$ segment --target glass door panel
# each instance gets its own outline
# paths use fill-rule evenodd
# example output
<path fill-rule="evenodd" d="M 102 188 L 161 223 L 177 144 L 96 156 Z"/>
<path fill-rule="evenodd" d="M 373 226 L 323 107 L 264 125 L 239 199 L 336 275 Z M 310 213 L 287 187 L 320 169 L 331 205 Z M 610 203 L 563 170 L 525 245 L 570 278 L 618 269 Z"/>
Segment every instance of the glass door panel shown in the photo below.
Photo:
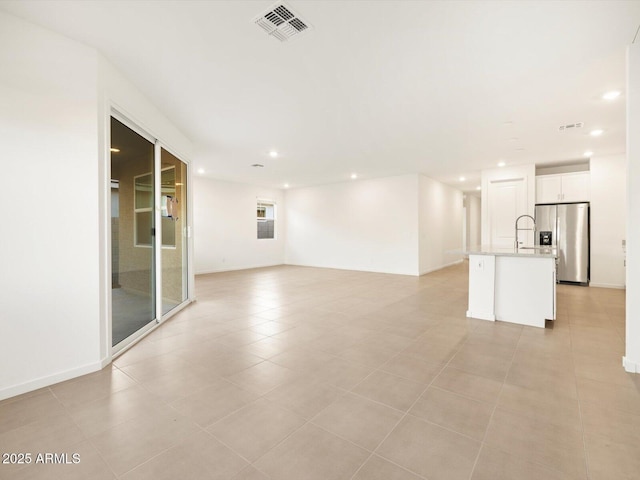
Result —
<path fill-rule="evenodd" d="M 156 319 L 155 304 L 154 243 L 155 228 L 154 209 L 154 144 L 119 121 L 111 117 L 111 209 L 112 271 L 112 345 L 116 346 Z"/>
<path fill-rule="evenodd" d="M 187 267 L 187 243 L 186 226 L 187 212 L 186 208 L 187 200 L 187 168 L 186 164 L 164 149 L 161 149 L 161 196 L 162 250 L 161 254 L 162 274 L 162 313 L 164 314 L 186 301 L 188 295 L 187 288 L 188 284 Z"/>

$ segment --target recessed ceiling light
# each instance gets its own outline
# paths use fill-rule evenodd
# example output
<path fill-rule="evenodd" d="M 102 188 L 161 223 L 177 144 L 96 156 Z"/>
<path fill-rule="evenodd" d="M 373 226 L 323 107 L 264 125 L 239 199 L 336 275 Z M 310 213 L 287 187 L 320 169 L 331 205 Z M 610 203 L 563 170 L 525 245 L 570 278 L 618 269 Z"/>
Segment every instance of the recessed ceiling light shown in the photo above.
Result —
<path fill-rule="evenodd" d="M 285 187 L 283 188 L 289 188 L 289 184 L 287 183 L 286 182 L 283 186 Z"/>
<path fill-rule="evenodd" d="M 197 173 L 201 174 L 205 173 L 205 170 L 203 168 L 199 168 L 197 171 Z"/>
<path fill-rule="evenodd" d="M 120 149 L 112 147 L 111 146 L 110 151 L 114 153 L 119 153 L 120 151 Z"/>
<path fill-rule="evenodd" d="M 467 179 L 463 176 L 461 176 L 460 178 L 459 176 L 459 181 L 462 182 L 463 182 Z"/>
<path fill-rule="evenodd" d="M 591 151 L 585 151 L 583 155 L 585 157 L 591 157 L 593 154 L 593 152 Z"/>
<path fill-rule="evenodd" d="M 606 100 L 612 100 L 617 98 L 622 93 L 619 91 L 610 91 L 603 94 L 602 98 Z"/>
<path fill-rule="evenodd" d="M 503 161 L 499 161 L 501 162 L 498 162 L 497 166 L 499 167 L 503 167 L 507 164 Z"/>
<path fill-rule="evenodd" d="M 358 177 L 359 176 L 355 173 L 352 173 L 350 177 L 352 179 L 357 179 Z"/>
<path fill-rule="evenodd" d="M 600 136 L 603 132 L 603 130 L 601 129 L 595 129 L 590 132 L 591 137 L 592 136 Z"/>
<path fill-rule="evenodd" d="M 272 158 L 274 158 L 278 157 L 278 152 L 274 150 L 272 150 L 269 152 L 269 156 Z"/>
<path fill-rule="evenodd" d="M 477 186 L 476 189 L 477 190 L 481 190 L 481 186 Z"/>

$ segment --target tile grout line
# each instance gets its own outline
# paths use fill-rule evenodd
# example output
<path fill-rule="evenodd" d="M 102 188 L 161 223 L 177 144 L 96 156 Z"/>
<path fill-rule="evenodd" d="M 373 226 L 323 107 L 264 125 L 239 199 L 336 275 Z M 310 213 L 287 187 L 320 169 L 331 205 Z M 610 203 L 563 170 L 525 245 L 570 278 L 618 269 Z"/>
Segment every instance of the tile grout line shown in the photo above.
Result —
<path fill-rule="evenodd" d="M 156 458 L 160 456 L 179 445 L 187 440 L 186 438 L 181 440 L 158 452 L 150 457 L 146 460 L 136 465 L 123 473 L 116 477 L 119 479 L 131 472 L 144 465 L 148 464 Z M 206 435 L 213 436 L 208 432 L 200 425 L 195 422 L 192 422 L 196 427 L 203 431 Z M 215 437 L 212 437 L 217 441 L 218 441 L 228 448 L 231 448 Z M 234 453 L 239 454 L 233 450 Z M 244 457 L 241 456 L 245 461 Z"/>
<path fill-rule="evenodd" d="M 512 368 L 514 359 L 517 353 L 522 336 L 523 328 L 525 327 L 522 327 L 518 336 L 518 340 L 516 343 L 516 347 L 514 350 L 509 363 L 509 366 L 506 371 L 496 399 L 495 404 L 493 408 L 482 439 L 480 442 L 480 447 L 477 454 L 469 475 L 469 480 L 471 480 L 478 463 L 480 456 L 484 446 L 487 435 L 495 413 L 497 409 L 504 386 L 508 377 L 509 372 Z"/>
<path fill-rule="evenodd" d="M 540 461 L 527 459 L 518 455 L 506 451 L 501 447 L 494 446 L 487 443 L 483 439 L 482 445 L 490 446 L 499 450 L 502 452 L 521 460 L 540 466 L 548 470 L 554 471 L 560 475 L 566 476 L 566 473 L 560 470 L 556 467 Z M 529 415 L 524 413 L 511 410 L 508 410 L 517 415 L 529 418 Z M 498 402 L 501 395 L 508 376 L 508 371 L 505 377 L 505 381 L 502 386 L 497 401 Z M 520 338 L 518 344 L 514 353 L 514 359 L 520 344 Z M 513 358 L 509 369 L 510 370 L 513 363 Z M 497 402 L 494 410 L 495 411 L 498 406 Z M 527 388 L 526 386 L 521 388 Z M 486 431 L 485 433 L 485 439 L 486 437 Z"/>
<path fill-rule="evenodd" d="M 68 407 L 60 400 L 51 387 L 54 385 L 48 385 L 46 388 L 51 394 L 62 408 L 71 421 L 82 435 L 83 441 L 88 442 L 102 460 L 109 470 L 114 477 L 114 478 L 118 478 L 118 477 L 104 457 L 91 440 L 91 437 L 87 436 L 82 430 L 78 424 L 69 411 L 69 407 Z"/>
<path fill-rule="evenodd" d="M 261 455 L 254 462 L 249 462 L 251 466 L 257 470 L 261 473 L 264 473 L 254 464 L 262 458 L 275 449 L 283 443 L 293 435 L 306 426 L 310 424 L 328 433 L 344 440 L 354 445 L 363 450 L 371 452 L 369 456 L 361 466 L 373 455 L 373 452 L 361 446 L 356 444 L 353 442 L 334 433 L 327 430 L 313 422 L 313 418 L 314 419 L 331 405 L 339 398 L 351 393 L 350 391 L 337 387 L 326 382 L 318 382 L 328 386 L 334 389 L 338 389 L 341 393 L 340 395 L 326 406 L 320 410 L 311 417 L 310 418 L 306 418 L 296 412 L 293 411 L 284 406 L 276 405 L 278 409 L 279 408 L 294 414 L 299 417 L 304 419 L 305 422 L 297 428 L 293 430 L 279 441 L 278 443 L 271 447 Z M 245 407 L 246 405 L 229 414 L 222 418 L 226 418 L 241 409 Z M 239 455 L 239 453 L 229 446 L 224 444 L 229 448 L 235 453 Z M 258 398 L 265 398 L 266 400 L 271 402 L 271 400 L 267 399 L 265 394 Z M 369 377 L 373 373 L 378 370 L 375 370 L 365 377 L 365 379 Z M 217 440 L 221 441 L 221 440 L 214 436 Z M 279 387 L 275 386 L 274 389 Z M 362 382 L 358 382 L 357 385 Z M 240 456 L 244 459 L 245 457 Z M 356 472 L 359 471 L 360 467 Z M 380 404 L 383 405 L 388 406 L 384 404 Z M 399 410 L 393 409 L 397 411 Z"/>
<path fill-rule="evenodd" d="M 349 480 L 354 480 L 355 477 L 365 464 L 369 461 L 379 448 L 395 430 L 402 421 L 407 417 L 408 413 L 415 405 L 433 383 L 442 373 L 457 354 L 462 348 L 466 342 L 463 342 L 449 359 L 443 366 L 438 373 L 427 385 L 417 397 L 416 399 L 406 411 L 403 415 L 389 431 L 385 437 L 377 444 L 373 451 L 354 473 Z M 380 456 L 389 461 L 386 457 Z M 477 327 L 470 331 L 474 331 Z M 392 460 L 391 463 L 395 463 Z"/>
<path fill-rule="evenodd" d="M 76 426 L 98 455 L 116 479 L 120 479 L 122 475 L 118 475 L 106 458 L 94 442 L 93 439 L 98 434 L 89 436 L 85 434 L 79 424 L 75 420 L 69 411 L 69 407 L 63 404 L 61 400 L 56 396 L 51 387 L 49 387 L 53 396 L 54 396 L 63 407 L 71 420 Z M 142 386 L 138 381 L 123 371 L 116 365 L 111 366 L 116 369 L 132 380 L 137 386 Z M 115 393 L 122 391 L 121 389 L 119 391 L 110 393 L 102 397 L 87 403 L 86 405 L 90 405 L 106 398 L 110 397 Z M 114 427 L 110 427 L 104 431 L 109 430 Z"/>
<path fill-rule="evenodd" d="M 115 472 L 110 464 L 103 455 L 101 451 L 97 448 L 92 439 L 92 436 L 87 436 L 73 417 L 69 411 L 67 406 L 62 403 L 54 393 L 50 386 L 49 388 L 56 399 L 62 406 L 69 417 L 73 423 L 78 429 L 82 434 L 86 441 L 88 442 L 104 463 L 112 474 L 115 479 L 120 478 Z M 94 401 L 100 401 L 99 400 Z"/>
<path fill-rule="evenodd" d="M 573 353 L 573 330 L 570 323 L 569 328 L 570 344 L 571 354 L 571 358 L 573 374 L 576 384 L 576 394 L 578 406 L 578 411 L 579 413 L 583 447 L 584 461 L 587 479 L 591 478 L 590 477 L 589 468 L 588 453 L 582 408 L 582 403 L 580 394 L 580 390 L 578 387 L 578 377 L 576 373 L 575 364 L 575 359 Z"/>
<path fill-rule="evenodd" d="M 167 447 L 151 457 L 119 475 L 115 473 L 115 472 L 110 464 L 97 447 L 93 441 L 92 438 L 100 434 L 96 434 L 86 438 L 111 471 L 116 479 L 120 479 L 125 475 L 170 450 L 183 441 L 184 439 Z M 180 412 L 176 410 L 173 406 L 147 389 L 144 384 L 114 364 L 112 368 L 115 368 L 133 381 L 137 386 L 141 388 L 155 399 L 156 402 L 168 408 L 177 414 L 183 416 Z M 125 423 L 127 422 L 123 422 L 106 429 L 105 432 Z M 201 428 L 200 425 L 190 420 L 196 427 Z M 98 399 L 91 402 L 89 404 L 102 400 Z M 76 422 L 76 426 L 80 427 Z M 135 418 L 141 418 L 139 416 Z M 112 396 L 113 394 L 107 395 Z"/>

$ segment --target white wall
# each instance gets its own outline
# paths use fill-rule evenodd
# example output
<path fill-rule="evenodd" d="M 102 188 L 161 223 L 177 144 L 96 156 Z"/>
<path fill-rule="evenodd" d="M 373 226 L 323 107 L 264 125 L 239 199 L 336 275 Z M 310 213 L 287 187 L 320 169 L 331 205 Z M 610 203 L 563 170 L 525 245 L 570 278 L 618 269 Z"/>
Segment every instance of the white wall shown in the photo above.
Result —
<path fill-rule="evenodd" d="M 471 247 L 481 245 L 481 198 L 473 195 L 467 195 L 468 227 L 467 226 L 468 234 L 468 246 Z"/>
<path fill-rule="evenodd" d="M 591 198 L 590 208 L 591 220 L 591 240 L 590 244 L 591 252 L 591 286 L 602 287 L 623 288 L 625 284 L 624 252 L 622 246 L 622 240 L 626 238 L 626 159 L 625 155 L 604 157 L 593 157 L 590 162 Z"/>
<path fill-rule="evenodd" d="M 0 325 L 0 364 L 8 368 L 0 368 L 0 399 L 15 395 L 100 369 L 110 360 L 110 313 L 109 188 L 108 115 L 113 104 L 184 159 L 188 159 L 190 144 L 144 97 L 95 51 L 67 38 L 0 12 L 0 136 L 3 153 L 4 194 L 8 203 L 4 213 L 0 255 L 3 274 L 0 278 L 0 304 L 2 309 Z"/>
<path fill-rule="evenodd" d="M 194 177 L 194 240 L 195 270 L 197 274 L 284 264 L 284 257 L 286 224 L 284 195 L 282 190 L 237 183 L 214 180 L 202 177 Z M 276 200 L 276 239 L 257 239 L 256 210 L 257 199 Z"/>
<path fill-rule="evenodd" d="M 111 107 L 113 108 L 150 134 L 161 141 L 163 146 L 183 161 L 189 163 L 193 154 L 193 144 L 171 121 L 162 114 L 160 110 L 147 99 L 145 95 L 128 80 L 109 62 L 99 55 L 99 83 L 100 107 L 105 114 L 103 118 L 108 119 Z M 107 127 L 100 132 L 106 137 Z"/>
<path fill-rule="evenodd" d="M 463 196 L 466 216 L 466 240 L 467 248 L 481 245 L 481 200 L 479 196 L 473 195 L 468 193 Z"/>
<path fill-rule="evenodd" d="M 286 264 L 415 275 L 419 274 L 418 235 L 418 175 L 403 175 L 385 178 L 356 180 L 351 182 L 296 189 L 286 191 Z"/>
<path fill-rule="evenodd" d="M 627 287 L 626 302 L 626 352 L 623 360 L 626 370 L 640 373 L 640 44 L 635 43 L 627 48 L 627 163 L 627 268 L 626 283 Z"/>
<path fill-rule="evenodd" d="M 6 205 L 3 212 L 0 257 L 0 303 L 2 307 L 0 328 L 0 399 L 99 368 L 100 356 L 98 174 L 97 53 L 79 44 L 0 12 L 0 144 L 2 148 L 3 197 Z"/>
<path fill-rule="evenodd" d="M 525 165 L 484 170 L 481 173 L 482 183 L 481 212 L 481 237 L 483 245 L 489 245 L 491 241 L 491 234 L 490 227 L 491 215 L 489 209 L 491 204 L 490 193 L 490 184 L 493 182 L 523 178 L 525 182 L 526 194 L 526 205 L 522 212 L 517 213 L 516 215 L 527 214 L 533 216 L 535 212 L 535 164 Z M 527 243 L 533 244 L 533 233 L 527 232 Z M 514 226 L 516 218 L 513 218 Z"/>
<path fill-rule="evenodd" d="M 426 177 L 417 174 L 305 188 L 286 191 L 198 177 L 194 181 L 195 265 L 196 274 L 283 264 L 290 264 L 416 275 L 435 270 L 459 261 L 461 256 L 446 252 L 461 248 L 462 226 L 462 192 Z M 255 209 L 257 199 L 274 199 L 278 205 L 277 236 L 276 240 L 256 240 Z"/>
<path fill-rule="evenodd" d="M 461 191 L 441 183 L 423 175 L 419 175 L 419 229 L 420 233 L 419 242 L 419 270 L 421 275 L 461 261 L 463 255 L 450 253 L 451 250 L 462 250 L 463 195 Z"/>

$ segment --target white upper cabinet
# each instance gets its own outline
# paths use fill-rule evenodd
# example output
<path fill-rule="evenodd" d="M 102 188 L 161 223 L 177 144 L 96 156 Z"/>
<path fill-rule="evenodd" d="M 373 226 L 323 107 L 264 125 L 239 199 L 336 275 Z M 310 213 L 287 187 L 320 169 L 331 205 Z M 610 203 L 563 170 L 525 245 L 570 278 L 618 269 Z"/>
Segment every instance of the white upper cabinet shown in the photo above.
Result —
<path fill-rule="evenodd" d="M 563 203 L 589 201 L 590 197 L 589 192 L 590 176 L 588 171 L 562 174 L 536 176 L 536 203 Z"/>
<path fill-rule="evenodd" d="M 561 200 L 562 184 L 560 175 L 545 175 L 536 177 L 536 203 L 557 203 L 563 201 Z"/>

